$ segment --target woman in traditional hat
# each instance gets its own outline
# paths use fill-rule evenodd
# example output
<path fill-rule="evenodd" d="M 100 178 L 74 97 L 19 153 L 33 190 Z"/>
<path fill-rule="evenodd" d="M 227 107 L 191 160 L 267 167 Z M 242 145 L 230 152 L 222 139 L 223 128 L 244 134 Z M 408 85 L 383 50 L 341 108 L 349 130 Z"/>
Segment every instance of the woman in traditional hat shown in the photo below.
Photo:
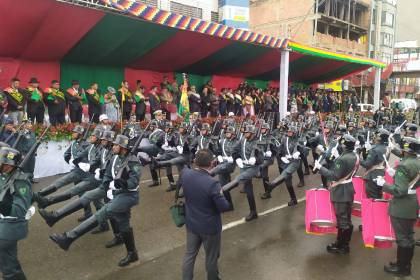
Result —
<path fill-rule="evenodd" d="M 119 105 L 115 94 L 116 90 L 112 87 L 110 85 L 107 89 L 107 93 L 104 95 L 105 105 L 105 112 L 107 116 L 112 122 L 116 122 L 119 121 Z"/>

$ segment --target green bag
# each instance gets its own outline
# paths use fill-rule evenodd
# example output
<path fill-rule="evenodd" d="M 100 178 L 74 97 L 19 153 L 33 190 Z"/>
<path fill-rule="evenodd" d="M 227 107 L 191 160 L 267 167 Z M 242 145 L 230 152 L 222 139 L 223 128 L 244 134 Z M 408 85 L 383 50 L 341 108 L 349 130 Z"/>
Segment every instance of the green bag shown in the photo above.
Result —
<path fill-rule="evenodd" d="M 171 215 L 174 222 L 177 227 L 182 227 L 185 223 L 185 206 L 183 201 L 179 201 L 179 195 L 180 185 L 178 184 L 176 188 L 175 194 L 175 198 L 174 203 L 170 208 Z"/>

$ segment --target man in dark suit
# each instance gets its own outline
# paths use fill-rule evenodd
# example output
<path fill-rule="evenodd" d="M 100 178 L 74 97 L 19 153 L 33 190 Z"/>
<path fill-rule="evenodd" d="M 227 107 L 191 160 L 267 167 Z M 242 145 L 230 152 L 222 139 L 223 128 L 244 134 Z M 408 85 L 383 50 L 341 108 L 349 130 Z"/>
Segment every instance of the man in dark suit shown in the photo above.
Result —
<path fill-rule="evenodd" d="M 183 262 L 183 280 L 192 280 L 195 260 L 202 243 L 205 249 L 206 261 L 207 279 L 214 280 L 220 279 L 218 271 L 218 260 L 220 253 L 222 223 L 221 218 L 221 213 L 230 210 L 231 206 L 224 196 L 218 181 L 211 177 L 209 173 L 212 163 L 214 157 L 211 151 L 207 149 L 202 149 L 197 152 L 195 162 L 197 168 L 193 169 L 184 168 L 181 173 L 179 182 L 182 187 L 185 198 L 185 208 L 186 212 L 185 217 L 187 232 L 187 240 L 186 251 Z"/>
<path fill-rule="evenodd" d="M 149 94 L 149 98 L 150 110 L 151 118 L 154 118 L 154 115 L 155 111 L 161 110 L 160 99 L 160 98 L 157 93 L 157 86 L 152 86 L 151 90 Z"/>

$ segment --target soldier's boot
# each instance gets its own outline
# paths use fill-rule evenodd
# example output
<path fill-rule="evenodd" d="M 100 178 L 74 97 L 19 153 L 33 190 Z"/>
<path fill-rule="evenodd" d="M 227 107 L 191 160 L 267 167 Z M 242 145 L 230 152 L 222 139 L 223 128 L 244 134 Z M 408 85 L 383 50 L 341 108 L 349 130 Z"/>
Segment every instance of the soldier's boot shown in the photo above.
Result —
<path fill-rule="evenodd" d="M 109 225 L 107 220 L 105 220 L 95 229 L 90 233 L 95 234 L 99 234 L 104 232 L 108 232 L 110 230 Z M 96 211 L 99 211 L 103 206 L 103 204 L 101 200 L 95 200 L 93 203 L 96 209 Z"/>
<path fill-rule="evenodd" d="M 68 203 L 63 207 L 57 210 L 53 211 L 48 211 L 44 209 L 39 209 L 39 213 L 43 219 L 44 219 L 48 226 L 52 227 L 54 224 L 63 218 L 83 208 L 83 204 L 81 203 L 80 199 L 76 199 L 78 200 L 71 201 Z"/>
<path fill-rule="evenodd" d="M 402 247 L 398 246 L 397 249 L 397 262 L 395 263 L 390 263 L 390 265 L 388 265 L 384 266 L 384 271 L 391 274 L 398 276 L 410 276 L 411 274 L 411 262 L 414 252 L 414 246 L 412 247 Z"/>
<path fill-rule="evenodd" d="M 88 203 L 88 204 L 84 206 L 84 215 L 80 217 L 77 219 L 79 223 L 83 222 L 84 221 L 90 217 L 92 216 L 92 211 L 90 203 Z"/>
<path fill-rule="evenodd" d="M 170 160 L 166 160 L 164 161 L 154 161 L 155 168 L 156 167 L 158 168 L 171 166 L 171 162 Z"/>
<path fill-rule="evenodd" d="M 86 220 L 70 231 L 62 234 L 54 234 L 50 235 L 50 239 L 56 243 L 62 249 L 67 251 L 72 243 L 80 237 L 82 236 L 93 229 L 97 226 L 98 226 L 98 222 L 95 216 L 92 216 Z"/>
<path fill-rule="evenodd" d="M 304 178 L 300 178 L 300 180 L 297 186 L 298 187 L 300 188 L 305 186 L 305 183 Z"/>
<path fill-rule="evenodd" d="M 294 206 L 298 204 L 295 192 L 292 184 L 291 183 L 291 182 L 286 181 L 286 186 L 291 199 L 288 203 L 288 206 Z"/>
<path fill-rule="evenodd" d="M 121 245 L 124 243 L 123 237 L 119 230 L 118 225 L 115 221 L 115 220 L 111 218 L 110 221 L 111 227 L 114 234 L 114 238 L 111 240 L 105 243 L 105 247 L 107 248 L 111 248 L 116 246 Z"/>
<path fill-rule="evenodd" d="M 323 188 L 328 189 L 328 183 L 326 177 L 322 176 L 321 175 L 321 179 Z"/>
<path fill-rule="evenodd" d="M 14 276 L 8 277 L 4 277 L 5 280 L 27 280 L 27 279 L 24 273 L 22 272 L 18 273 L 13 275 Z"/>
<path fill-rule="evenodd" d="M 305 175 L 310 175 L 309 166 L 305 166 L 305 167 L 304 175 L 307 176 Z"/>
<path fill-rule="evenodd" d="M 47 197 L 40 197 L 38 202 L 38 207 L 42 209 L 43 209 L 51 205 L 64 201 L 68 200 L 72 198 L 72 194 L 68 192 L 64 192 L 59 194 Z"/>
<path fill-rule="evenodd" d="M 223 193 L 227 201 L 229 202 L 230 206 L 229 211 L 233 211 L 234 209 L 233 203 L 231 195 L 229 191 L 223 191 Z"/>
<path fill-rule="evenodd" d="M 346 241 L 345 232 L 347 230 L 341 229 L 339 227 L 337 235 L 337 239 L 335 243 L 329 244 L 327 247 L 327 252 L 335 254 L 347 254 L 349 253 L 349 249 L 348 245 L 346 248 L 345 243 Z"/>
<path fill-rule="evenodd" d="M 135 246 L 135 242 L 132 228 L 130 228 L 130 230 L 126 232 L 122 232 L 123 239 L 127 250 L 127 256 L 120 260 L 118 266 L 123 267 L 129 265 L 130 263 L 138 261 L 138 256 L 137 251 Z"/>
<path fill-rule="evenodd" d="M 250 194 L 252 195 L 247 194 L 248 203 L 250 208 L 250 212 L 248 216 L 245 217 L 245 221 L 248 222 L 250 221 L 258 218 L 258 212 L 257 214 L 256 204 L 255 200 L 254 195 Z"/>
<path fill-rule="evenodd" d="M 150 169 L 150 171 L 152 178 L 152 183 L 149 184 L 148 187 L 154 187 L 159 186 L 159 180 L 157 172 L 155 169 Z"/>
<path fill-rule="evenodd" d="M 269 182 L 268 181 L 264 179 L 263 182 L 264 190 L 265 192 L 261 195 L 261 199 L 267 199 L 271 198 L 271 189 L 269 185 Z"/>
<path fill-rule="evenodd" d="M 222 187 L 223 192 L 228 192 L 239 185 L 239 180 L 235 179 L 231 181 L 223 186 Z"/>
<path fill-rule="evenodd" d="M 55 192 L 58 188 L 54 185 L 49 185 L 51 186 L 48 186 L 44 188 L 43 188 L 38 192 L 34 193 L 34 196 L 46 196 Z"/>
<path fill-rule="evenodd" d="M 170 175 L 167 175 L 169 183 L 169 186 L 166 190 L 166 192 L 170 192 L 176 190 L 176 188 L 177 184 L 175 183 L 174 178 L 172 174 L 168 174 Z"/>
<path fill-rule="evenodd" d="M 277 186 L 281 184 L 285 181 L 285 177 L 281 174 L 281 175 L 277 177 L 272 181 L 267 184 L 268 191 L 271 193 L 273 189 L 277 187 Z"/>

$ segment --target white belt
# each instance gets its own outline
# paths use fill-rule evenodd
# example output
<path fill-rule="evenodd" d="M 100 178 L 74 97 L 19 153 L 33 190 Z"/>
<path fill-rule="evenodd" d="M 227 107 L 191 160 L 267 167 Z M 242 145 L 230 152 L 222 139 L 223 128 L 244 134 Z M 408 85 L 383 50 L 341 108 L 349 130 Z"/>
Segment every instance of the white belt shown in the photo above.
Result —
<path fill-rule="evenodd" d="M 331 187 L 333 187 L 344 184 L 350 183 L 352 182 L 352 178 L 350 178 L 348 179 L 343 181 L 339 181 L 333 182 L 331 183 Z"/>

